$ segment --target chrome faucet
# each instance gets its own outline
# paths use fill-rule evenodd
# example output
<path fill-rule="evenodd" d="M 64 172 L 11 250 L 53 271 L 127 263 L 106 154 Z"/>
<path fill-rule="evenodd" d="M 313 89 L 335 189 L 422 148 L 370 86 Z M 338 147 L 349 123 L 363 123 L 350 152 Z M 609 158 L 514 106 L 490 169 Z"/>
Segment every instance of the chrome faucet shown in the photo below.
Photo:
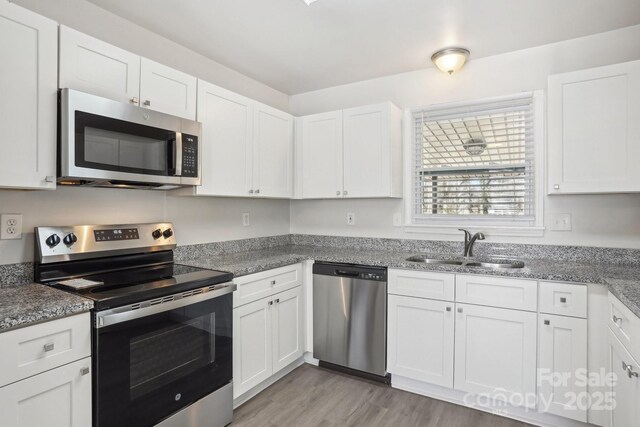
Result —
<path fill-rule="evenodd" d="M 464 250 L 463 255 L 465 258 L 473 256 L 473 246 L 476 240 L 485 240 L 485 235 L 481 232 L 476 233 L 472 235 L 468 230 L 463 229 L 459 229 L 459 231 L 463 231 L 465 233 Z"/>

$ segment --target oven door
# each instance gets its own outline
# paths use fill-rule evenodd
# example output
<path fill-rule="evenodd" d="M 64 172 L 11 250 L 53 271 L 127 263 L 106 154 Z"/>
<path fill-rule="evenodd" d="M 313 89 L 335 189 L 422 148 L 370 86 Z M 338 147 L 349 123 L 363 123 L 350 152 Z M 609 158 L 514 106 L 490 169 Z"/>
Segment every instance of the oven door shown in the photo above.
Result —
<path fill-rule="evenodd" d="M 232 294 L 235 285 L 227 285 L 219 289 L 171 301 L 134 309 L 130 306 L 96 313 L 96 321 L 94 347 L 94 427 L 122 426 L 151 426 L 174 413 L 231 382 L 232 378 Z"/>

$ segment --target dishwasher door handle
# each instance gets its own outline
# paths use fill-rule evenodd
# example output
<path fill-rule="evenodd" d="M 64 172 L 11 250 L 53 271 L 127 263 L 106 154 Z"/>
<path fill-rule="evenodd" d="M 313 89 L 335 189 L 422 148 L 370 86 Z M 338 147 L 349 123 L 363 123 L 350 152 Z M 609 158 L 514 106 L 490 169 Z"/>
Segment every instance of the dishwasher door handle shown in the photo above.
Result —
<path fill-rule="evenodd" d="M 348 277 L 357 278 L 359 277 L 359 272 L 355 271 L 351 271 L 343 270 L 336 269 L 334 273 L 338 276 Z"/>

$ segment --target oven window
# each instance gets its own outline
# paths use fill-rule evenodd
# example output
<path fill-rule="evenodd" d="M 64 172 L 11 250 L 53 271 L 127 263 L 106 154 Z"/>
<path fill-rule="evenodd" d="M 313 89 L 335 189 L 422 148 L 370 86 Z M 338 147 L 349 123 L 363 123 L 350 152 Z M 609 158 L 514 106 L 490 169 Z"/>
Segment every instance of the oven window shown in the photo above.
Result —
<path fill-rule="evenodd" d="M 174 156 L 173 151 L 175 147 L 175 132 L 102 116 L 76 111 L 75 116 L 75 166 L 103 170 L 165 176 L 175 174 Z"/>
<path fill-rule="evenodd" d="M 215 341 L 210 338 L 215 332 L 215 318 L 213 314 L 206 315 L 195 319 L 184 318 L 180 314 L 174 313 L 172 325 L 132 338 L 129 345 L 130 357 L 130 394 L 132 399 L 136 399 L 154 390 L 167 385 L 178 379 L 188 376 L 214 362 L 215 358 Z"/>
<path fill-rule="evenodd" d="M 94 367 L 94 427 L 150 426 L 231 382 L 232 374 L 232 293 L 208 300 L 202 301 L 171 310 L 137 318 L 94 330 L 95 334 L 93 355 Z"/>

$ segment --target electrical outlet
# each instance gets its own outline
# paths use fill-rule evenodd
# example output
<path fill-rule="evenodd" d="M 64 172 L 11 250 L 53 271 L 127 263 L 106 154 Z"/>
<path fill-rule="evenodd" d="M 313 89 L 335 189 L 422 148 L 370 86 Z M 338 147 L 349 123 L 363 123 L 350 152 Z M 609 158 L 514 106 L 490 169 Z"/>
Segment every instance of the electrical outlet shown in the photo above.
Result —
<path fill-rule="evenodd" d="M 551 231 L 572 231 L 572 223 L 571 214 L 551 214 Z"/>
<path fill-rule="evenodd" d="M 355 225 L 355 213 L 347 213 L 347 225 Z"/>
<path fill-rule="evenodd" d="M 22 214 L 2 214 L 0 217 L 0 239 L 22 239 Z"/>
<path fill-rule="evenodd" d="M 398 227 L 400 227 L 402 224 L 402 217 L 401 213 L 394 213 L 393 216 L 393 226 Z"/>
<path fill-rule="evenodd" d="M 250 226 L 250 214 L 248 213 L 242 213 L 242 225 L 246 227 L 249 226 Z"/>

